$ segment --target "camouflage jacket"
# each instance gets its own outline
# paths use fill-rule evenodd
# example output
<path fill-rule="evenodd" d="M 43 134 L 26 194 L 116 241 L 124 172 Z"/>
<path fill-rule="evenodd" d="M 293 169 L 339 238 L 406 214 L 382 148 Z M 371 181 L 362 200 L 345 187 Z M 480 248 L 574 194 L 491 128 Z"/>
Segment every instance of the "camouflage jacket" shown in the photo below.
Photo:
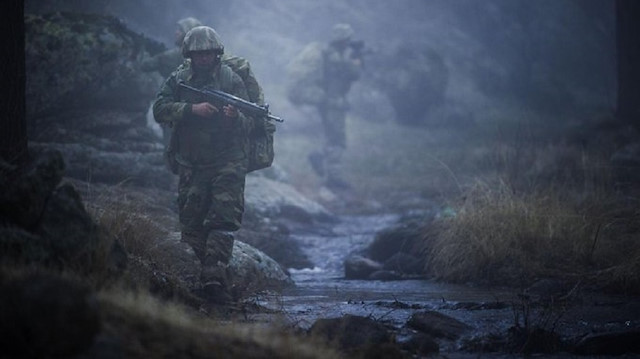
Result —
<path fill-rule="evenodd" d="M 339 51 L 331 45 L 314 42 L 305 47 L 292 61 L 288 69 L 287 95 L 292 103 L 297 104 L 320 105 L 320 106 L 336 104 L 340 107 L 346 105 L 346 97 L 353 82 L 359 78 L 361 69 L 350 57 L 350 51 Z"/>
<path fill-rule="evenodd" d="M 172 48 L 174 49 L 167 50 L 152 57 L 145 59 L 141 64 L 141 69 L 146 72 L 156 71 L 160 73 L 165 79 L 184 62 L 184 59 L 180 48 Z"/>
<path fill-rule="evenodd" d="M 212 118 L 203 119 L 193 114 L 191 110 L 191 103 L 200 103 L 201 99 L 187 98 L 181 92 L 178 85 L 180 81 L 193 87 L 202 88 L 206 86 L 223 91 L 247 100 L 247 93 L 242 79 L 226 65 L 221 65 L 214 71 L 206 76 L 198 76 L 193 73 L 189 63 L 187 61 L 167 78 L 162 86 L 153 105 L 153 111 L 156 121 L 161 124 L 165 124 L 172 128 L 172 140 L 177 159 L 180 164 L 186 166 L 216 167 L 225 165 L 231 162 L 246 161 L 249 143 L 249 135 L 253 129 L 254 121 L 240 113 L 238 118 L 232 119 L 223 116 L 222 109 Z"/>

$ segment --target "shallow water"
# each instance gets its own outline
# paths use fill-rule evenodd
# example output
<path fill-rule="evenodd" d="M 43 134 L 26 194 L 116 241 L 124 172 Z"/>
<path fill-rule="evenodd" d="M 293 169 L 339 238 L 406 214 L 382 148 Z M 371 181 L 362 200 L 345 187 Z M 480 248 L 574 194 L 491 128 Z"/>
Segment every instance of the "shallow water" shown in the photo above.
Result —
<path fill-rule="evenodd" d="M 346 314 L 366 316 L 382 321 L 399 329 L 403 327 L 413 313 L 426 310 L 434 310 L 459 320 L 473 328 L 467 337 L 485 336 L 489 334 L 503 334 L 516 323 L 516 317 L 521 324 L 524 316 L 522 305 L 527 303 L 514 289 L 492 289 L 442 283 L 426 280 L 381 281 L 344 280 L 343 262 L 349 254 L 367 247 L 379 230 L 390 227 L 396 223 L 399 217 L 392 215 L 343 216 L 340 222 L 328 228 L 313 228 L 307 233 L 292 233 L 316 267 L 289 271 L 297 286 L 286 290 L 276 298 L 264 298 L 259 304 L 285 313 L 287 321 L 302 329 L 308 329 L 317 319 L 339 317 Z M 540 308 L 532 307 L 528 317 L 533 325 L 539 325 L 556 332 L 566 339 L 576 338 L 589 333 L 633 328 L 640 329 L 640 301 L 635 302 L 626 298 L 593 294 L 584 296 L 570 307 Z M 464 355 L 458 351 L 460 342 L 441 342 L 441 353 Z"/>

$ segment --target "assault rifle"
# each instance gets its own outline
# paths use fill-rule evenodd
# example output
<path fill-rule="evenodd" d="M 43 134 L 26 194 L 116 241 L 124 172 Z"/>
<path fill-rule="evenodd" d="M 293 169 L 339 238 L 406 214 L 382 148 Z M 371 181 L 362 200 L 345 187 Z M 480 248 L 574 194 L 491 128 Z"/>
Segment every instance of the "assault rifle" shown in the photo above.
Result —
<path fill-rule="evenodd" d="M 279 122 L 284 122 L 282 118 L 272 115 L 269 111 L 269 106 L 267 105 L 261 106 L 230 94 L 217 90 L 204 87 L 202 90 L 188 85 L 183 82 L 179 82 L 180 90 L 189 93 L 197 98 L 210 103 L 216 107 L 221 108 L 225 105 L 231 105 L 242 111 L 246 115 L 257 118 L 264 118 L 268 120 Z"/>

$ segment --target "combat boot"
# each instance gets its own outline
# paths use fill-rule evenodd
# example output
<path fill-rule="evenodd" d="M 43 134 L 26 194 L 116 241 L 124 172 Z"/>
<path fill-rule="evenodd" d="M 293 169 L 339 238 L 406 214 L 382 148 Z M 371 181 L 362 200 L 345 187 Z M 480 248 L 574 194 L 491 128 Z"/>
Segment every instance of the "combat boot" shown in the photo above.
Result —
<path fill-rule="evenodd" d="M 228 233 L 217 231 L 211 231 L 207 238 L 206 254 L 202 263 L 201 274 L 200 279 L 202 287 L 202 294 L 209 302 L 217 304 L 230 304 L 233 300 L 228 273 L 228 263 L 231 257 L 233 245 L 233 236 Z"/>
<path fill-rule="evenodd" d="M 233 297 L 231 293 L 227 271 L 227 266 L 219 262 L 214 264 L 205 262 L 202 267 L 201 274 L 201 289 L 202 295 L 209 303 L 223 305 L 233 303 Z"/>
<path fill-rule="evenodd" d="M 181 241 L 188 244 L 193 250 L 196 256 L 201 263 L 204 261 L 206 253 L 206 237 L 202 231 L 181 231 Z"/>
<path fill-rule="evenodd" d="M 319 152 L 314 152 L 308 155 L 308 159 L 311 165 L 311 166 L 314 171 L 318 176 L 323 177 L 325 174 L 324 156 Z"/>

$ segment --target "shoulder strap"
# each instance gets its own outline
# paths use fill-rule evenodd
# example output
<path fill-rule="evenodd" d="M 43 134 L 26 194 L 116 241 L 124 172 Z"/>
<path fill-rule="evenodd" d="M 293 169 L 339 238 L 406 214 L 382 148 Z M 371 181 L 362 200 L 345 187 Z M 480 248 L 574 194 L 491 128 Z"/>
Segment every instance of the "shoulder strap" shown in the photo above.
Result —
<path fill-rule="evenodd" d="M 220 81 L 221 79 L 220 86 L 222 91 L 230 93 L 233 89 L 233 70 L 228 66 L 224 64 L 221 64 L 220 73 Z"/>
<path fill-rule="evenodd" d="M 190 61 L 184 61 L 175 71 L 175 77 L 177 81 L 182 81 L 187 80 L 191 72 L 190 71 Z"/>

